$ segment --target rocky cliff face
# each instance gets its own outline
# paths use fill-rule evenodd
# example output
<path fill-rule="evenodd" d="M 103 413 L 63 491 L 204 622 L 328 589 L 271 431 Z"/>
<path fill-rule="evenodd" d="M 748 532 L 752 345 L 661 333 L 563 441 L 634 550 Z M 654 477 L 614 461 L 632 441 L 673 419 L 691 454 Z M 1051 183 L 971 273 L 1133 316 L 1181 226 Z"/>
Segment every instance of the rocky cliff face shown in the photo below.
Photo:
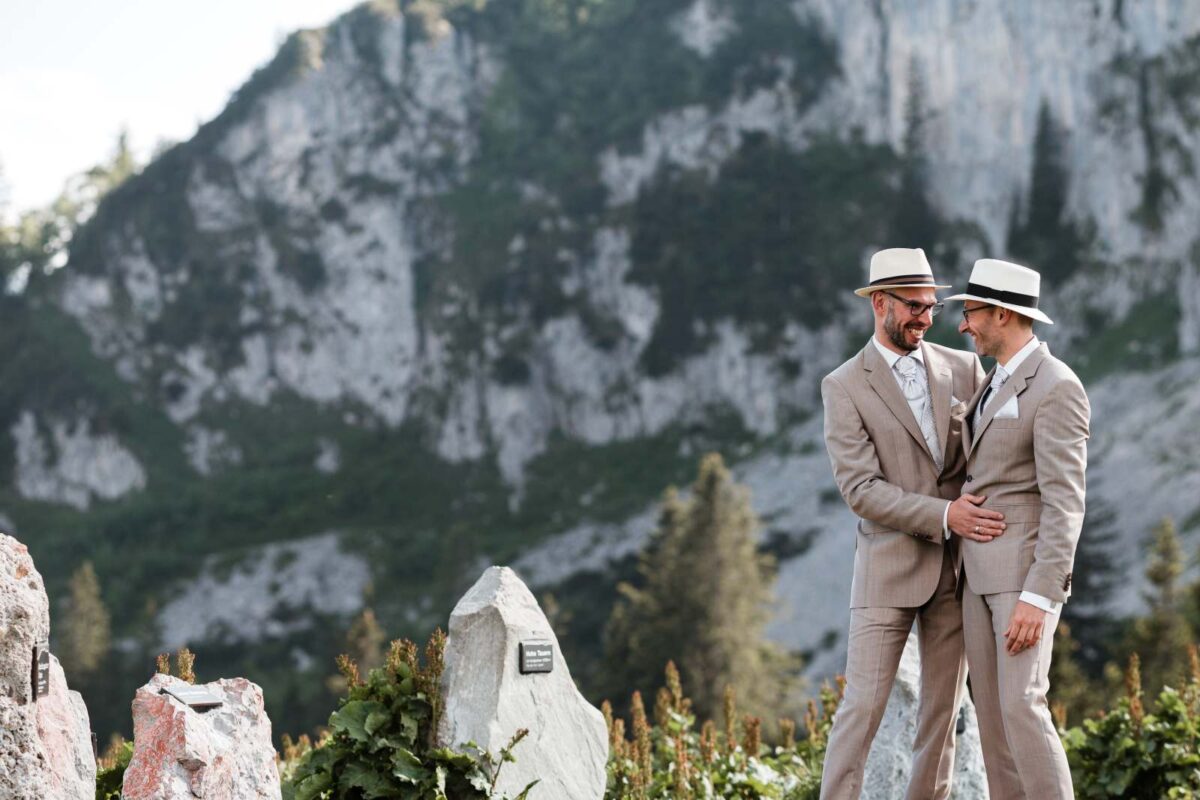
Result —
<path fill-rule="evenodd" d="M 1094 488 L 1116 509 L 1122 554 L 1136 555 L 1142 532 L 1164 512 L 1196 527 L 1186 454 L 1200 445 L 1190 426 L 1168 422 L 1187 405 L 1200 328 L 1196 235 L 1200 8 L 1179 2 L 877 2 L 673 0 L 648 7 L 613 1 L 583 12 L 570 5 L 420 3 L 363 5 L 322 30 L 298 33 L 193 140 L 170 151 L 103 202 L 52 287 L 51 311 L 87 339 L 73 358 L 106 377 L 11 409 L 14 467 L 5 509 L 21 527 L 46 520 L 45 504 L 106 505 L 106 521 L 80 524 L 144 543 L 164 513 L 186 531 L 215 493 L 220 511 L 169 574 L 200 575 L 216 605 L 224 592 L 201 557 L 317 534 L 330 529 L 358 531 L 338 568 L 355 577 L 353 606 L 372 558 L 379 586 L 415 557 L 448 564 L 519 555 L 534 583 L 568 583 L 580 568 L 604 569 L 648 532 L 648 503 L 708 445 L 724 448 L 755 492 L 773 535 L 788 541 L 779 636 L 809 649 L 839 622 L 850 569 L 849 516 L 835 496 L 820 438 L 818 379 L 867 339 L 867 316 L 848 291 L 861 282 L 867 253 L 884 245 L 923 244 L 941 272 L 962 280 L 974 256 L 1012 253 L 1046 272 L 1046 309 L 1060 324 L 1044 333 L 1085 375 L 1096 409 Z M 408 625 L 426 624 L 431 593 L 418 579 L 403 605 Z M 1130 473 L 1144 480 L 1144 503 L 1122 502 Z M 283 607 L 291 595 L 265 587 L 262 602 Z M 817 584 L 830 609 L 809 603 Z M 345 607 L 310 598 L 316 611 Z"/>

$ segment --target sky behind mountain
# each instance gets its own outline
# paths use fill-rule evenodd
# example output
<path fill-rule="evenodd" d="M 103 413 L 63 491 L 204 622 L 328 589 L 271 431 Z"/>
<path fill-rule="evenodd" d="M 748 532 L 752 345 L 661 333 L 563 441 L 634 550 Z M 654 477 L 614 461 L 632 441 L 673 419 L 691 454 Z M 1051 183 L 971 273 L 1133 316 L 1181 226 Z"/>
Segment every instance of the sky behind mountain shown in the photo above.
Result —
<path fill-rule="evenodd" d="M 214 0 L 202 4 L 157 0 L 116 0 L 99 4 L 85 0 L 18 0 L 0 3 L 0 164 L 13 209 L 43 206 L 55 197 L 68 177 L 97 163 L 111 153 L 120 130 L 128 129 L 134 148 L 144 159 L 161 140 L 180 141 L 191 137 L 198 124 L 218 114 L 231 93 L 259 66 L 270 59 L 285 36 L 295 29 L 322 26 L 353 5 L 355 0 Z"/>

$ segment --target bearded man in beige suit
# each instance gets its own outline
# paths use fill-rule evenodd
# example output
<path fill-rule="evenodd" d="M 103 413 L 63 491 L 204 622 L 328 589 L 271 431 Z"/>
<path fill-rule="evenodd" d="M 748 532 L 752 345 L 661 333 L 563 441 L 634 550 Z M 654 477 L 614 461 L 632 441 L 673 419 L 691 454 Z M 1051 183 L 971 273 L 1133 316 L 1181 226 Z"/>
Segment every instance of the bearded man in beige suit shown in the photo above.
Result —
<path fill-rule="evenodd" d="M 991 800 L 1068 800 L 1073 797 L 1071 774 L 1046 701 L 1053 637 L 1061 607 L 1070 594 L 1073 560 L 1084 517 L 1086 453 L 1090 412 L 1088 399 L 1079 378 L 1032 333 L 1033 322 L 1053 323 L 1038 307 L 1040 277 L 1034 270 L 1000 260 L 982 259 L 975 263 L 966 293 L 947 299 L 964 301 L 960 331 L 972 335 L 978 354 L 995 357 L 997 365 L 967 406 L 964 417 L 965 491 L 988 496 L 986 506 L 1004 513 L 1009 526 L 1005 536 L 988 544 L 968 540 L 962 550 L 961 587 L 966 648 Z"/>
<path fill-rule="evenodd" d="M 954 727 L 963 692 L 965 673 L 960 602 L 956 594 L 957 541 L 950 531 L 983 544 L 1004 533 L 1003 514 L 979 507 L 985 498 L 961 493 L 964 471 L 960 411 L 983 384 L 984 373 L 976 355 L 924 342 L 924 336 L 941 306 L 934 291 L 939 287 L 922 250 L 897 248 L 880 251 L 871 259 L 870 284 L 855 293 L 871 299 L 875 333 L 865 348 L 822 380 L 825 438 L 837 485 L 848 505 L 860 517 L 857 532 L 844 698 L 835 716 L 827 746 L 821 798 L 857 798 L 861 790 L 867 753 L 881 720 L 907 638 L 916 621 L 922 666 L 917 735 L 907 797 L 913 800 L 949 797 L 954 754 Z"/>

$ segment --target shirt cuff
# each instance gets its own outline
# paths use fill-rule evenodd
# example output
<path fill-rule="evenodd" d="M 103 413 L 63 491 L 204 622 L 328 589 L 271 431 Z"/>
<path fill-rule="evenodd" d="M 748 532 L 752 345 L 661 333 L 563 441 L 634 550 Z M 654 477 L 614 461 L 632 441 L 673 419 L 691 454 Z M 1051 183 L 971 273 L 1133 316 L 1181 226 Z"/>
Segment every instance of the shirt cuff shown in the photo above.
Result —
<path fill-rule="evenodd" d="M 1049 613 L 1056 613 L 1059 609 L 1060 603 L 1051 600 L 1035 593 L 1027 591 L 1022 591 L 1019 597 L 1020 601 L 1025 602 Z"/>
<path fill-rule="evenodd" d="M 950 539 L 951 535 L 951 532 L 948 526 L 948 514 L 952 502 L 948 502 L 944 511 L 943 518 L 943 533 L 946 540 Z"/>

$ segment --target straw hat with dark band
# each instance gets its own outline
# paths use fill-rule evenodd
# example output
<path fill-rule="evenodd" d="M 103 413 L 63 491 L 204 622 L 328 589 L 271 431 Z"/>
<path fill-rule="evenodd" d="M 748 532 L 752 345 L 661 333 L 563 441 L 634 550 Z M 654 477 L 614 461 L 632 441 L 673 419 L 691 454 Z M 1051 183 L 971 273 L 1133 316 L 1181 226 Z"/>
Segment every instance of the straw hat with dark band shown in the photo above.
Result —
<path fill-rule="evenodd" d="M 1012 263 L 996 259 L 979 259 L 975 263 L 965 292 L 945 299 L 949 300 L 973 300 L 1006 308 L 1047 324 L 1053 324 L 1052 320 L 1038 308 L 1040 288 L 1040 275 L 1034 270 Z"/>
<path fill-rule="evenodd" d="M 930 266 L 922 249 L 898 248 L 889 248 L 873 254 L 870 264 L 870 284 L 855 291 L 858 296 L 866 297 L 876 291 L 901 288 L 930 288 L 941 289 L 952 288 L 948 285 L 941 285 L 936 283 Z"/>

